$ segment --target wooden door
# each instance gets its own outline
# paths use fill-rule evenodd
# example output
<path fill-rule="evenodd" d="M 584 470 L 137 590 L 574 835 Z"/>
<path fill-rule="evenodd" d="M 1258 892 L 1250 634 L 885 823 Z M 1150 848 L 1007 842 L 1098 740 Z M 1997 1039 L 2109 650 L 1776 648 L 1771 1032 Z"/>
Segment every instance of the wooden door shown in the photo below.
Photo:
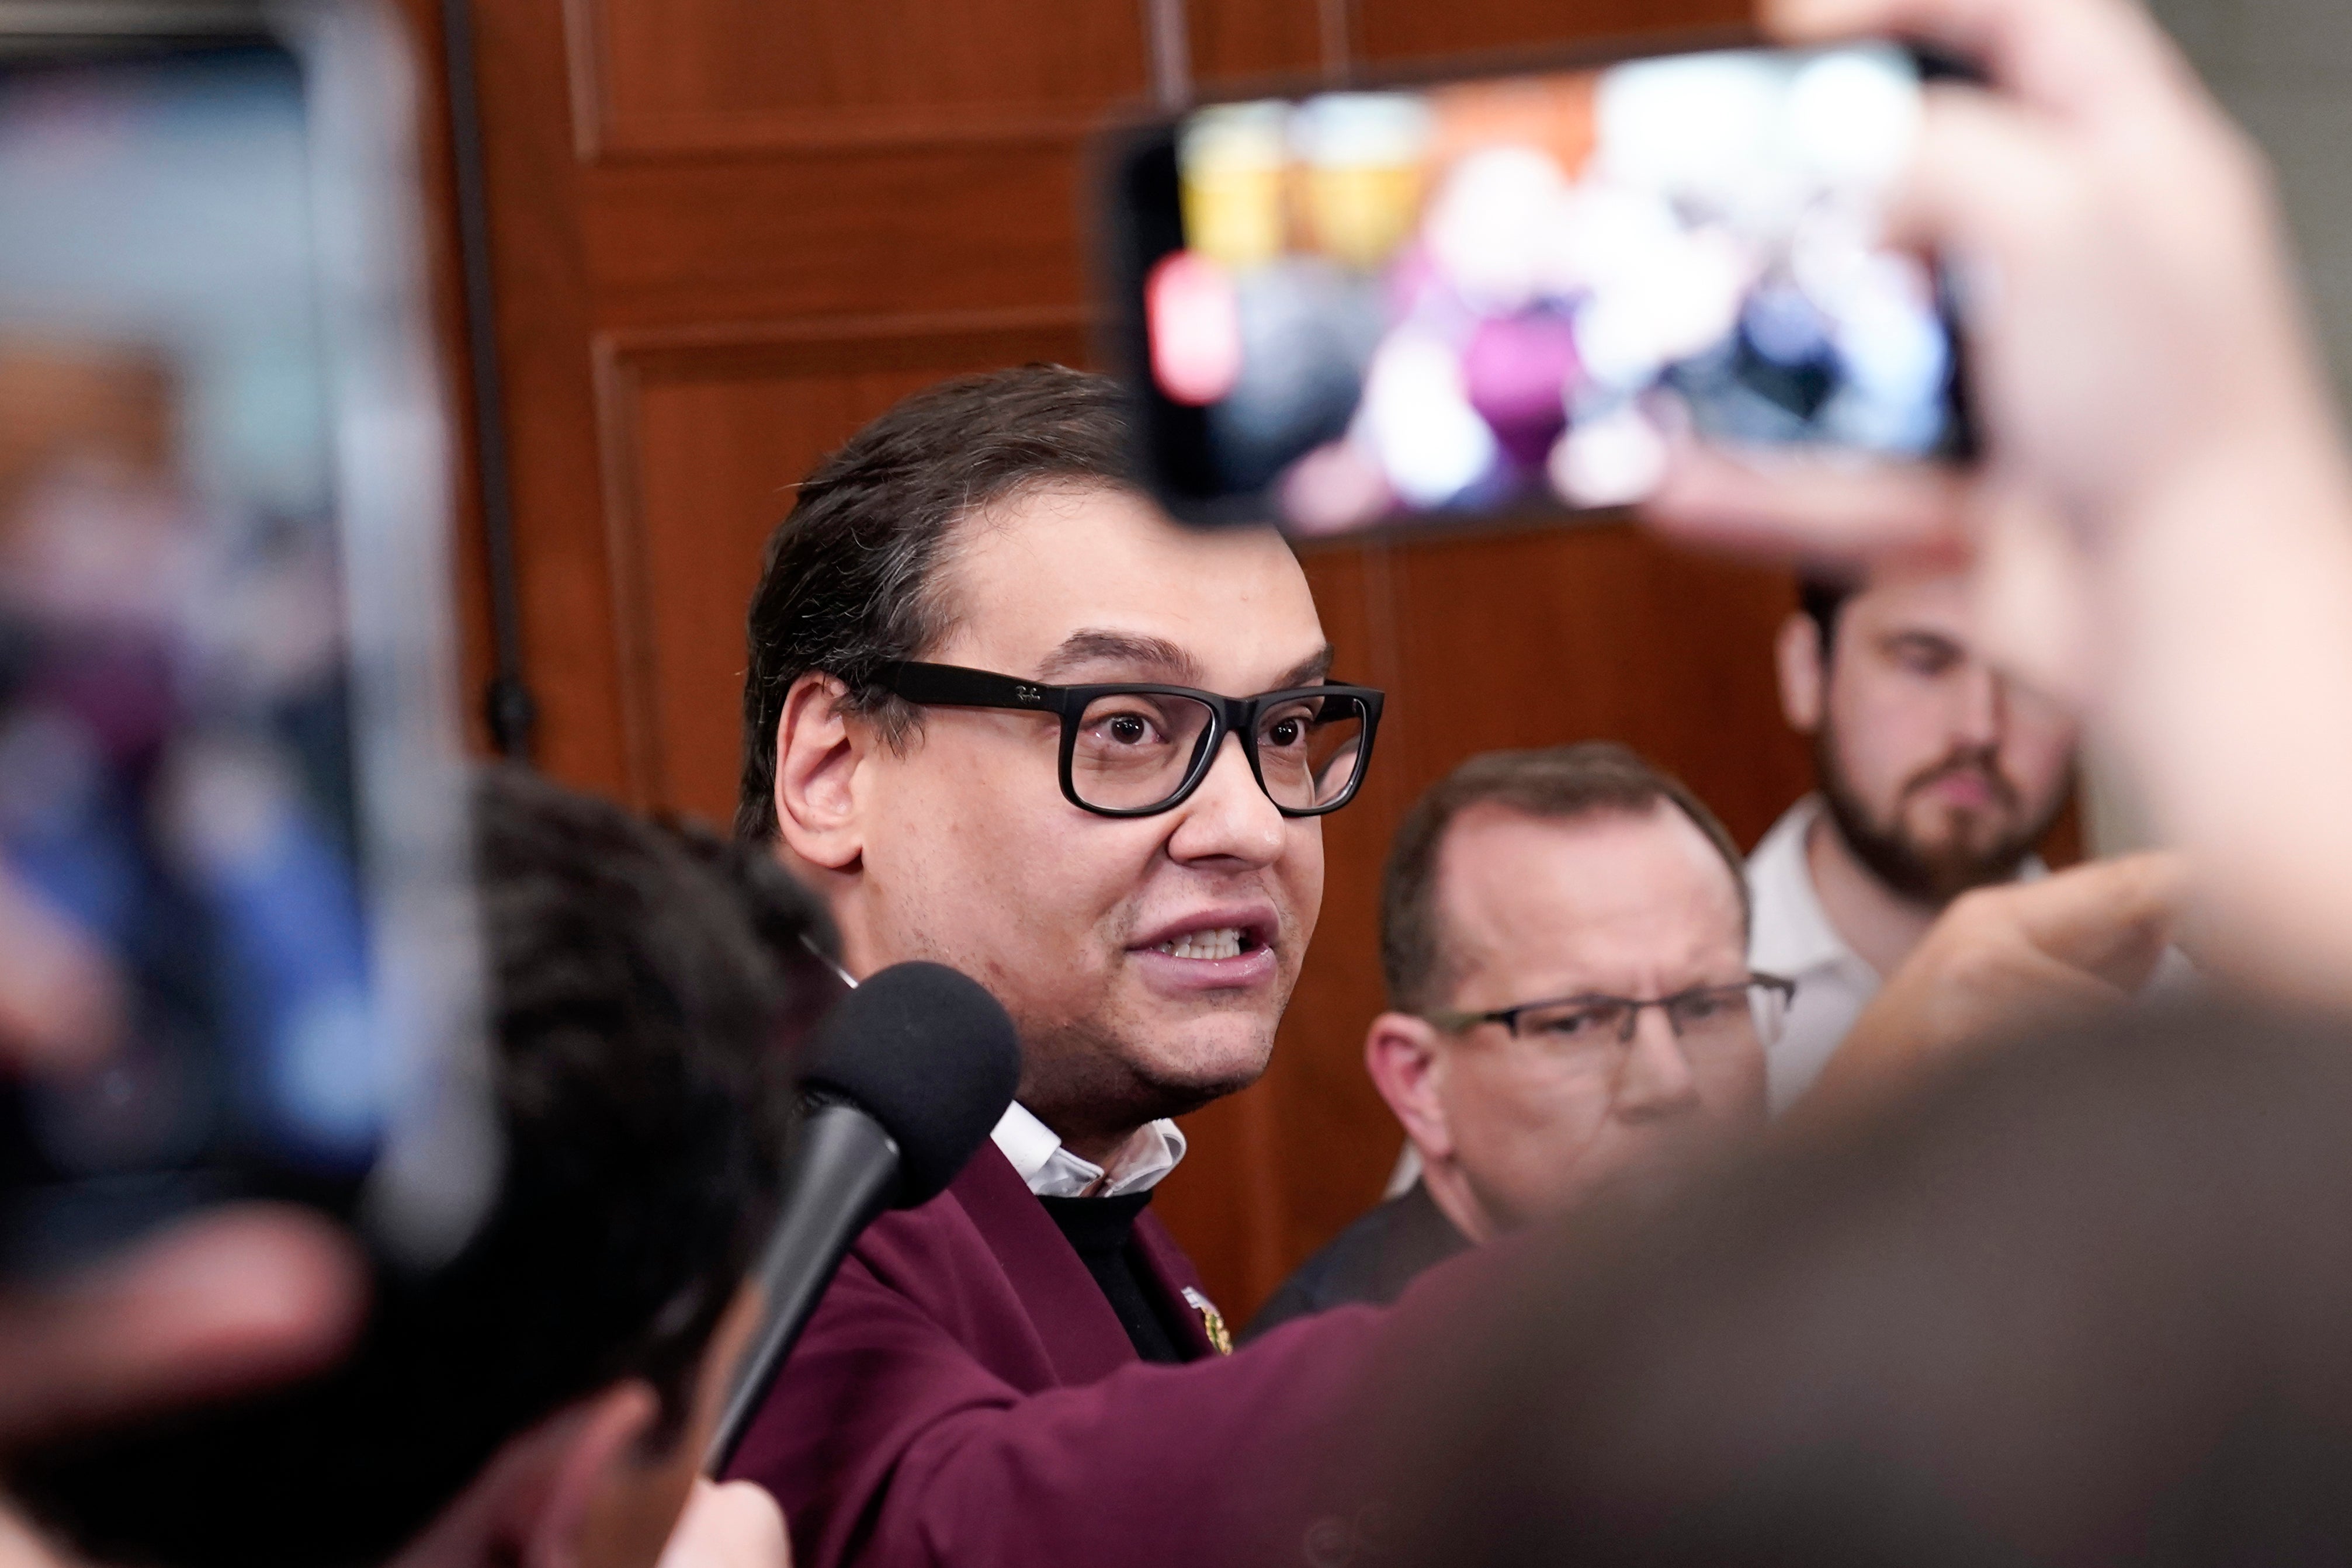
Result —
<path fill-rule="evenodd" d="M 474 13 L 526 673 L 540 705 L 538 761 L 561 778 L 634 802 L 729 818 L 734 789 L 743 613 L 761 542 L 813 461 L 897 397 L 941 375 L 1038 359 L 1087 363 L 1091 342 L 1082 196 L 1088 131 L 1118 109 L 1240 78 L 1744 19 L 1742 0 L 477 0 Z M 1237 1321 L 1297 1261 L 1377 1197 L 1399 1139 L 1360 1065 L 1361 1030 L 1380 1005 L 1372 900 L 1388 834 L 1412 795 L 1472 750 L 1601 736 L 1622 739 L 1684 773 L 1748 837 L 1806 784 L 1802 752 L 1780 729 L 1766 647 L 1790 592 L 1778 577 L 1678 556 L 1619 524 L 1314 552 L 1307 565 L 1346 672 L 1393 693 L 1374 784 L 1327 829 L 1331 869 L 1322 927 L 1266 1081 L 1193 1119 L 1194 1152 L 1160 1205 Z"/>

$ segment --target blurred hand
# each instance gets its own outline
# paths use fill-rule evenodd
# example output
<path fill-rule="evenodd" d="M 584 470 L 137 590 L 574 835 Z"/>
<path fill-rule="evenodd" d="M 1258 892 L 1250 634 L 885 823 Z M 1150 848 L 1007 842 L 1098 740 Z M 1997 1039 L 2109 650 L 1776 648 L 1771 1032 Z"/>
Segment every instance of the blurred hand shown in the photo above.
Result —
<path fill-rule="evenodd" d="M 2147 984 L 2174 934 L 2186 903 L 2187 867 L 2178 855 L 2148 853 L 2084 865 L 2042 879 L 1975 890 L 1952 902 L 1863 1013 L 1803 1102 L 1808 1114 L 1833 1109 L 1893 1086 L 1970 1043 L 2118 1006 Z"/>
<path fill-rule="evenodd" d="M 80 1560 L 68 1557 L 39 1538 L 29 1526 L 4 1508 L 0 1508 L 0 1568 L 81 1568 Z"/>
<path fill-rule="evenodd" d="M 2213 965 L 2242 983 L 2306 1001 L 2352 1008 L 2352 814 L 2341 809 L 2342 780 L 2352 776 L 2352 484 L 2263 166 L 2162 34 L 2133 0 L 1766 0 L 1767 23 L 1792 42 L 1864 32 L 1903 34 L 1949 46 L 1984 66 L 1988 87 L 1937 87 L 1892 216 L 1894 237 L 1945 256 L 1960 279 L 1984 459 L 1974 471 L 1864 470 L 1791 458 L 1685 450 L 1650 511 L 1657 526 L 1680 537 L 1823 565 L 1909 558 L 1970 569 L 1979 646 L 2007 670 L 2078 706 L 2104 750 L 2124 766 L 2160 838 L 2195 856 Z"/>
<path fill-rule="evenodd" d="M 2281 439 L 2326 442 L 2326 401 L 2263 163 L 2158 28 L 2132 0 L 1765 0 L 1767 25 L 1794 43 L 1865 33 L 1899 34 L 1947 46 L 1984 67 L 1990 88 L 1933 87 L 1914 160 L 1889 216 L 1890 238 L 1932 249 L 1955 268 L 1962 288 L 1973 391 L 1991 473 L 2032 490 L 2094 544 L 2200 464 L 2275 447 Z M 1656 508 L 1669 526 L 1722 540 L 1744 536 L 1832 558 L 1877 555 L 1889 549 L 1968 549 L 1975 487 L 1927 477 L 1709 462 L 1702 453 L 1685 461 Z"/>
<path fill-rule="evenodd" d="M 279 1205 L 244 1205 L 191 1219 L 79 1276 L 39 1286 L 0 1287 L 0 1449 L 37 1441 L 50 1434 L 309 1371 L 336 1354 L 358 1323 L 364 1279 L 349 1242 L 322 1216 Z M 86 1069 L 102 1059 L 119 1026 L 120 999 L 102 957 L 39 902 L 0 878 L 0 1071 L 24 1075 Z M 16 1549 L 0 1521 L 0 1553 Z"/>
<path fill-rule="evenodd" d="M 359 1321 L 363 1280 L 348 1240 L 323 1216 L 278 1205 L 240 1205 L 191 1219 L 80 1275 L 41 1289 L 17 1288 L 0 1297 L 0 1447 L 19 1447 L 49 1435 L 304 1373 L 326 1363 L 341 1348 Z"/>
<path fill-rule="evenodd" d="M 750 1481 L 714 1482 L 700 1477 L 662 1555 L 656 1568 L 789 1568 L 790 1553 L 785 1521 L 778 1504 L 765 1489 Z"/>

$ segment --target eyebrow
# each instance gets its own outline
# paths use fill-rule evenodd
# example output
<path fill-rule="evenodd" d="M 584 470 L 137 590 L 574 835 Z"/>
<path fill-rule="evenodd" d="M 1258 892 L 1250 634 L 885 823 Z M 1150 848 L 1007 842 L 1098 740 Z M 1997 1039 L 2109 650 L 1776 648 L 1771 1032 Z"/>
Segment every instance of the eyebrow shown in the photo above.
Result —
<path fill-rule="evenodd" d="M 1110 663 L 1140 668 L 1179 684 L 1199 684 L 1199 666 L 1185 649 L 1163 638 L 1083 628 L 1069 635 L 1039 666 L 1039 678 L 1049 682 L 1057 681 L 1079 667 L 1097 663 Z"/>
<path fill-rule="evenodd" d="M 1096 629 L 1082 629 L 1069 635 L 1039 666 L 1038 679 L 1059 684 L 1071 673 L 1087 665 L 1110 663 L 1141 670 L 1174 684 L 1202 686 L 1203 679 L 1198 662 L 1182 647 L 1163 638 Z M 1267 690 L 1321 683 L 1333 663 L 1333 651 L 1328 644 L 1281 675 Z"/>
<path fill-rule="evenodd" d="M 1887 633 L 1881 638 L 1880 647 L 1890 651 L 1921 651 L 1958 659 L 1967 659 L 1969 651 L 1966 644 L 1958 638 L 1940 631 L 1927 628 L 1907 627 Z"/>
<path fill-rule="evenodd" d="M 1334 650 L 1327 643 L 1316 653 L 1284 673 L 1270 690 L 1319 684 L 1327 679 L 1334 660 Z"/>

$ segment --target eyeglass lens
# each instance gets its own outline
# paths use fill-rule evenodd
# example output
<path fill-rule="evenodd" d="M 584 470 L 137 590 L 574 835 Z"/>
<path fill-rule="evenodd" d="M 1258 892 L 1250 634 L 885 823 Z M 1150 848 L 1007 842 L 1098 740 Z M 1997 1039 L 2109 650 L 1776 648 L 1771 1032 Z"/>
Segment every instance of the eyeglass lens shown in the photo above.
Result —
<path fill-rule="evenodd" d="M 1344 795 L 1360 767 L 1364 721 L 1361 703 L 1352 699 L 1305 698 L 1261 713 L 1257 719 L 1256 755 L 1266 790 L 1277 805 L 1303 810 L 1326 805 Z"/>
<path fill-rule="evenodd" d="M 1613 999 L 1568 1003 L 1524 1010 L 1517 1015 L 1515 1032 L 1518 1037 L 1561 1046 L 1619 1044 L 1631 1038 L 1640 1011 L 1646 1006 L 1662 1006 L 1677 1037 L 1698 1044 L 1735 1037 L 1749 1028 L 1768 1047 L 1778 1039 L 1785 1016 L 1786 998 L 1777 986 L 1745 984 L 1693 990 L 1659 1002 L 1643 1004 Z"/>
<path fill-rule="evenodd" d="M 1197 700 L 1160 693 L 1116 693 L 1094 698 L 1080 715 L 1071 757 L 1071 785 L 1085 804 L 1117 811 L 1148 810 L 1178 795 L 1197 765 L 1214 721 L 1211 709 Z M 1267 794 L 1279 806 L 1308 811 L 1344 796 L 1361 763 L 1364 713 L 1359 700 L 1303 696 L 1260 711 L 1254 738 L 1258 767 Z"/>

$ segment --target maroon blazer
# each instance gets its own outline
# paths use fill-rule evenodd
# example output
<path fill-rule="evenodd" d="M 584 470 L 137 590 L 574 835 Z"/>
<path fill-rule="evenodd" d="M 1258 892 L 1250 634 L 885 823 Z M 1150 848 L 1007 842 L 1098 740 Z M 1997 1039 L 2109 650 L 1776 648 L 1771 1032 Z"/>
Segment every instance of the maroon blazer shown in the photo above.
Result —
<path fill-rule="evenodd" d="M 1233 1356 L 1213 1353 L 1197 1311 L 1187 1311 L 1202 1360 L 1174 1367 L 1143 1363 L 1091 1274 L 1007 1160 L 991 1142 L 941 1196 L 913 1211 L 886 1215 L 865 1233 L 819 1304 L 728 1471 L 767 1487 L 786 1511 L 797 1568 L 1108 1564 L 1119 1568 L 1213 1568 L 1255 1561 L 1297 1560 L 1311 1520 L 1309 1471 L 1334 1435 L 1347 1395 L 1372 1352 L 1382 1314 L 1349 1307 L 1284 1327 Z M 1146 1211 L 1136 1234 L 1160 1283 L 1180 1304 L 1198 1277 L 1163 1226 Z"/>

